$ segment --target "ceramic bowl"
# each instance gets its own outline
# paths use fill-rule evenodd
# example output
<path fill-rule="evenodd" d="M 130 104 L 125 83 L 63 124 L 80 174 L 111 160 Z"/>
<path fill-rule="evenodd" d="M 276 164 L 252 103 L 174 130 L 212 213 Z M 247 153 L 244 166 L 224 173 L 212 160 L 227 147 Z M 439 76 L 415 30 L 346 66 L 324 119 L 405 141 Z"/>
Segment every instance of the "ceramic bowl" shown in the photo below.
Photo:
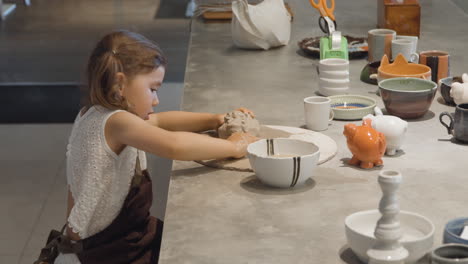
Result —
<path fill-rule="evenodd" d="M 350 82 L 348 78 L 342 79 L 329 79 L 320 77 L 319 80 L 319 87 L 336 88 L 348 88 L 349 86 L 349 82 Z"/>
<path fill-rule="evenodd" d="M 380 66 L 381 62 L 379 61 L 374 61 L 376 62 L 371 62 L 366 64 L 366 66 L 362 69 L 360 77 L 360 80 L 366 83 L 377 85 L 378 83 L 377 79 L 378 69 Z"/>
<path fill-rule="evenodd" d="M 468 245 L 468 240 L 466 239 L 461 238 L 460 236 L 463 230 L 464 226 L 468 226 L 468 217 L 463 217 L 465 218 L 460 218 L 454 219 L 448 222 L 445 227 L 443 237 L 443 243 L 455 243 L 464 244 Z"/>
<path fill-rule="evenodd" d="M 379 82 L 383 80 L 391 78 L 406 77 L 411 77 L 420 78 L 428 80 L 431 80 L 431 68 L 425 65 L 413 63 L 408 63 L 404 57 L 400 53 L 400 55 L 396 57 L 394 62 L 390 63 L 385 55 L 381 62 L 381 64 L 378 70 L 378 76 L 377 78 Z"/>
<path fill-rule="evenodd" d="M 343 95 L 348 94 L 349 90 L 349 87 L 343 88 L 338 88 L 320 87 L 319 85 L 318 93 L 324 96 L 328 96 Z"/>
<path fill-rule="evenodd" d="M 330 58 L 328 59 L 324 59 L 319 61 L 319 72 L 326 71 L 348 71 L 349 69 L 349 61 L 345 59 L 334 58 Z"/>
<path fill-rule="evenodd" d="M 437 91 L 437 84 L 429 80 L 425 80 L 417 78 L 405 77 L 401 78 L 395 78 L 384 80 L 379 83 L 379 92 L 387 111 L 390 115 L 394 115 L 404 119 L 412 119 L 422 117 L 428 110 L 434 98 Z"/>
<path fill-rule="evenodd" d="M 468 245 L 457 244 L 453 243 L 454 244 L 446 244 L 438 247 L 434 249 L 431 253 L 431 264 L 468 264 Z"/>
<path fill-rule="evenodd" d="M 262 139 L 249 145 L 247 149 L 247 154 L 251 166 L 259 180 L 265 184 L 273 187 L 288 188 L 302 185 L 307 179 L 311 177 L 319 159 L 320 154 L 319 149 L 315 144 L 295 139 L 281 138 L 273 139 Z"/>
<path fill-rule="evenodd" d="M 348 79 L 349 81 L 349 71 L 321 71 L 320 74 L 320 78 L 329 79 Z"/>
<path fill-rule="evenodd" d="M 447 77 L 439 80 L 439 86 L 440 92 L 446 104 L 454 106 L 455 104 L 454 100 L 453 99 L 450 95 L 451 86 L 453 82 L 462 82 L 462 78 L 458 76 L 456 77 Z"/>
<path fill-rule="evenodd" d="M 405 263 L 414 263 L 426 255 L 431 249 L 433 245 L 433 239 L 435 228 L 431 221 L 421 215 L 404 211 L 400 211 L 399 217 L 403 235 L 401 242 L 404 247 L 408 250 L 409 255 Z M 361 211 L 348 216 L 345 220 L 345 231 L 348 245 L 358 258 L 365 263 L 368 263 L 367 250 L 372 247 L 376 240 L 374 234 L 376 224 L 381 215 L 378 210 L 371 210 L 367 211 Z"/>
<path fill-rule="evenodd" d="M 337 95 L 328 97 L 331 99 L 331 107 L 334 113 L 334 119 L 343 120 L 358 120 L 369 114 L 373 114 L 376 105 L 376 101 L 369 97 L 357 95 Z"/>

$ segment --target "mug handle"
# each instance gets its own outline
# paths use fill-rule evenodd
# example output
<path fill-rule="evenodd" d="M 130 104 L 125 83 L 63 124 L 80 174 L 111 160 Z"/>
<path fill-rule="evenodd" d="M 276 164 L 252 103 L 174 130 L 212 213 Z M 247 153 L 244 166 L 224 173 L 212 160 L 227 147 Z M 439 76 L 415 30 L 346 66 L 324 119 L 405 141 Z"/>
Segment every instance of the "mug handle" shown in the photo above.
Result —
<path fill-rule="evenodd" d="M 334 113 L 333 109 L 330 109 L 330 115 L 329 122 L 333 120 L 334 118 Z"/>
<path fill-rule="evenodd" d="M 410 59 L 409 61 L 413 63 L 418 63 L 419 61 L 419 55 L 417 53 L 413 53 L 411 54 L 410 55 Z"/>
<path fill-rule="evenodd" d="M 439 120 L 443 126 L 447 128 L 448 134 L 452 134 L 453 128 L 454 120 L 451 114 L 447 112 L 442 112 L 439 116 Z M 443 116 L 448 116 L 450 120 L 450 124 L 448 125 L 442 120 Z"/>

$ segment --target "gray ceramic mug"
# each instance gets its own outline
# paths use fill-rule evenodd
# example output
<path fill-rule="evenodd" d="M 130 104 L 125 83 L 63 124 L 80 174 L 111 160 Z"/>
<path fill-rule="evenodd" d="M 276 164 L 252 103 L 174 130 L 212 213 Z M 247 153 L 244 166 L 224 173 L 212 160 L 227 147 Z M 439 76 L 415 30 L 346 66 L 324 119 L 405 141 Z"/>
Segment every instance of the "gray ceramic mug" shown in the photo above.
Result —
<path fill-rule="evenodd" d="M 445 244 L 433 250 L 431 254 L 432 264 L 468 264 L 468 246 L 461 244 Z"/>
<path fill-rule="evenodd" d="M 455 114 L 453 115 L 447 112 L 440 113 L 439 119 L 442 125 L 446 127 L 448 131 L 448 133 L 452 135 L 458 140 L 465 143 L 468 143 L 468 104 L 460 104 L 456 106 Z M 450 120 L 450 124 L 447 124 L 442 120 L 443 116 L 448 116 Z"/>

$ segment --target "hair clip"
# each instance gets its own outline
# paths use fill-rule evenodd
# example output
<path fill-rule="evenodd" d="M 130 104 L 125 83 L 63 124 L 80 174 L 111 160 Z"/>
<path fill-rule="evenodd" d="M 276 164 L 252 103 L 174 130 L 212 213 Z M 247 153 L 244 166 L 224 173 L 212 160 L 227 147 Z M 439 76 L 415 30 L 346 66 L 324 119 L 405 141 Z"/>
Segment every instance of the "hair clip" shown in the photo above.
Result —
<path fill-rule="evenodd" d="M 115 55 L 118 53 L 114 50 L 112 50 L 112 53 Z"/>

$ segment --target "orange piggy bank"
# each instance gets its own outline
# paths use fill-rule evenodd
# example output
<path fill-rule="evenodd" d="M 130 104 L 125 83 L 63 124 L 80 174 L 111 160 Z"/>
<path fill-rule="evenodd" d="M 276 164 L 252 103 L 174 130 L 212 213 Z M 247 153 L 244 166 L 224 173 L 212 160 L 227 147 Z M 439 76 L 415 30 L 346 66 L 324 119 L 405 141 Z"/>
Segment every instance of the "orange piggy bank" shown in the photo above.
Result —
<path fill-rule="evenodd" d="M 347 124 L 345 125 L 343 134 L 346 136 L 348 148 L 349 148 L 353 155 L 352 159 L 348 163 L 352 165 L 356 165 L 360 164 L 360 168 L 368 169 L 377 166 L 383 165 L 382 156 L 384 155 L 386 147 L 386 140 L 384 134 L 375 130 L 371 126 L 371 120 L 366 118 L 361 126 L 357 126 L 354 124 Z"/>

